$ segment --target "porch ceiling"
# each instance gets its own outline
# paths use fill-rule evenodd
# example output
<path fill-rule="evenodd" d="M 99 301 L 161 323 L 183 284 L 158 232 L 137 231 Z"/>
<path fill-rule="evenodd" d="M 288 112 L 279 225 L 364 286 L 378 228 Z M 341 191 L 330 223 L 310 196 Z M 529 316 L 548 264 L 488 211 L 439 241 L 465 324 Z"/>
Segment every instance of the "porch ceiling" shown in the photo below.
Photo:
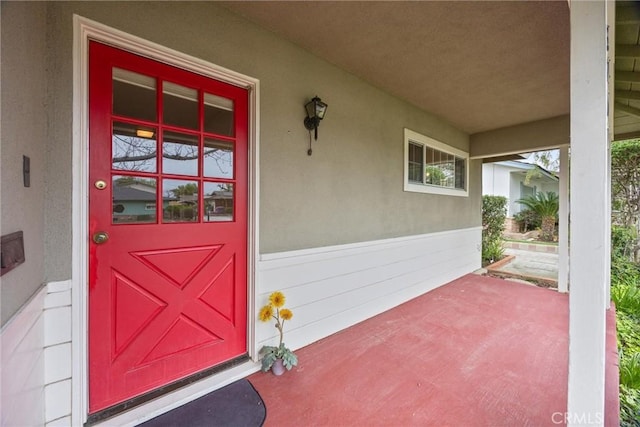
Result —
<path fill-rule="evenodd" d="M 567 0 L 546 2 L 336 2 L 332 1 L 312 2 L 301 1 L 269 2 L 258 1 L 222 2 L 225 7 L 237 13 L 380 88 L 444 119 L 471 134 L 562 115 L 569 114 L 569 11 Z"/>
<path fill-rule="evenodd" d="M 616 9 L 615 82 L 615 96 L 614 119 L 615 140 L 620 140 L 640 137 L 640 10 L 640 6 L 635 2 L 617 2 Z"/>

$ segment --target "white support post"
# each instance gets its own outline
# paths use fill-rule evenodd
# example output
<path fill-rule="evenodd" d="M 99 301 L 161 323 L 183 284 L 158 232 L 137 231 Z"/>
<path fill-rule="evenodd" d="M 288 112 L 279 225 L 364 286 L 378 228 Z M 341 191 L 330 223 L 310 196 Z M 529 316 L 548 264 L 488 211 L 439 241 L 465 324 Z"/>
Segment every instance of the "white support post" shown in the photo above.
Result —
<path fill-rule="evenodd" d="M 604 255 L 606 275 L 606 288 L 605 306 L 607 310 L 611 308 L 611 244 L 612 206 L 611 202 L 612 198 L 611 179 L 611 144 L 614 139 L 615 93 L 615 81 L 614 77 L 615 63 L 615 44 L 616 36 L 615 32 L 616 26 L 616 1 L 606 1 L 607 37 L 607 66 L 608 100 L 608 127 L 606 157 L 604 160 L 606 171 L 606 198 L 607 202 L 605 205 L 605 234 L 607 244 L 603 247 L 605 251 Z"/>
<path fill-rule="evenodd" d="M 587 424 L 600 425 L 604 424 L 606 311 L 609 275 L 607 258 L 610 244 L 608 207 L 609 201 L 607 104 L 608 100 L 607 59 L 607 6 L 605 1 L 572 1 L 570 9 L 571 43 L 571 156 L 570 183 L 571 210 L 570 233 L 570 265 L 571 291 L 569 295 L 569 364 L 567 425 L 574 426 Z"/>
<path fill-rule="evenodd" d="M 566 294 L 569 290 L 569 199 L 569 161 L 568 146 L 562 146 L 560 150 L 559 196 L 559 219 L 558 242 L 558 291 Z"/>

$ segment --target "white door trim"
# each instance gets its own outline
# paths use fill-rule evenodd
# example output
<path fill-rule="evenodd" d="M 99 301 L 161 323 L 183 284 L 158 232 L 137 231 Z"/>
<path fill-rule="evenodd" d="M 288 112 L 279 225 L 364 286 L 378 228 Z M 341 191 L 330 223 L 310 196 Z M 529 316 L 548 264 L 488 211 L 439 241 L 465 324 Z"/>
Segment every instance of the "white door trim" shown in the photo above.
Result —
<path fill-rule="evenodd" d="M 72 197 L 72 356 L 72 425 L 82 425 L 86 421 L 88 408 L 88 296 L 87 291 L 88 275 L 88 190 L 89 186 L 88 89 L 88 54 L 89 40 L 95 40 L 146 57 L 247 89 L 249 94 L 249 150 L 248 181 L 249 185 L 248 204 L 248 274 L 247 313 L 248 317 L 247 346 L 250 357 L 256 362 L 257 356 L 255 333 L 255 272 L 256 257 L 258 245 L 259 160 L 259 81 L 255 79 L 107 26 L 74 14 L 73 19 L 74 38 L 73 49 L 73 114 L 72 137 L 72 174 L 73 178 Z M 187 388 L 194 388 L 190 393 L 186 388 L 176 391 L 173 401 L 186 401 L 219 387 L 256 370 L 256 364 L 252 362 L 235 368 L 216 376 L 215 381 L 203 380 Z M 121 419 L 121 425 L 133 422 L 154 413 L 162 412 L 162 398 L 150 403 L 146 410 L 129 412 L 129 420 Z"/>

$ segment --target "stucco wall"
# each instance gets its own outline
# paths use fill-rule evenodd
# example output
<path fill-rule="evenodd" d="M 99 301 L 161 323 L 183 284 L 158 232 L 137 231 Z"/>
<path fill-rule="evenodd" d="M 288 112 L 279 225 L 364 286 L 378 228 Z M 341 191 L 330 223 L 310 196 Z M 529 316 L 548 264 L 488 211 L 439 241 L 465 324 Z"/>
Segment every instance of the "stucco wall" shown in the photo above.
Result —
<path fill-rule="evenodd" d="M 488 131 L 474 134 L 470 136 L 471 145 L 471 157 L 486 158 L 552 149 L 568 145 L 570 141 L 569 133 L 570 115 L 565 115 Z"/>
<path fill-rule="evenodd" d="M 508 198 L 510 185 L 509 184 L 509 170 L 499 165 L 492 163 L 484 164 L 482 168 L 483 172 L 482 177 L 483 180 L 482 191 L 484 195 L 494 195 L 503 196 Z"/>
<path fill-rule="evenodd" d="M 481 164 L 473 161 L 470 170 L 470 197 L 451 197 L 403 192 L 403 128 L 407 127 L 464 150 L 470 148 L 468 135 L 424 112 L 377 89 L 212 3 L 125 3 L 77 2 L 73 3 L 51 3 L 49 32 L 53 42 L 52 88 L 56 95 L 51 143 L 49 153 L 48 183 L 56 184 L 47 190 L 47 257 L 46 270 L 52 280 L 70 277 L 71 151 L 72 17 L 74 13 L 259 79 L 261 87 L 260 170 L 260 253 L 268 253 L 402 236 L 475 226 L 480 224 Z M 313 156 L 307 156 L 308 133 L 303 127 L 304 103 L 316 94 L 330 105 L 319 130 L 319 141 L 315 143 Z"/>
<path fill-rule="evenodd" d="M 46 46 L 46 33 L 33 30 L 46 28 L 46 7 L 45 3 L 19 2 L 1 2 L 1 27 L 2 53 L 0 73 L 2 77 L 1 106 L 2 117 L 0 154 L 1 160 L 1 235 L 23 230 L 26 262 L 1 277 L 1 320 L 2 326 L 24 304 L 43 282 L 44 238 L 44 225 L 45 161 L 48 141 L 47 135 Z M 24 187 L 22 171 L 23 155 L 30 157 L 31 175 L 31 184 L 29 188 Z"/>

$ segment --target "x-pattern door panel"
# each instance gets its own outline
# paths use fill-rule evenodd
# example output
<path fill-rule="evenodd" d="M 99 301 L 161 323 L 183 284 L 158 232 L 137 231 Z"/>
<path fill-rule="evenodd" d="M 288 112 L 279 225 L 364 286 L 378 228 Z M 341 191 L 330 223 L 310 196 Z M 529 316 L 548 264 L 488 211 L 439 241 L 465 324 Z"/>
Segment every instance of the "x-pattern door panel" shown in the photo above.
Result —
<path fill-rule="evenodd" d="M 90 45 L 90 196 L 90 232 L 89 341 L 90 412 L 94 413 L 246 353 L 247 211 L 247 90 L 97 43 Z"/>

